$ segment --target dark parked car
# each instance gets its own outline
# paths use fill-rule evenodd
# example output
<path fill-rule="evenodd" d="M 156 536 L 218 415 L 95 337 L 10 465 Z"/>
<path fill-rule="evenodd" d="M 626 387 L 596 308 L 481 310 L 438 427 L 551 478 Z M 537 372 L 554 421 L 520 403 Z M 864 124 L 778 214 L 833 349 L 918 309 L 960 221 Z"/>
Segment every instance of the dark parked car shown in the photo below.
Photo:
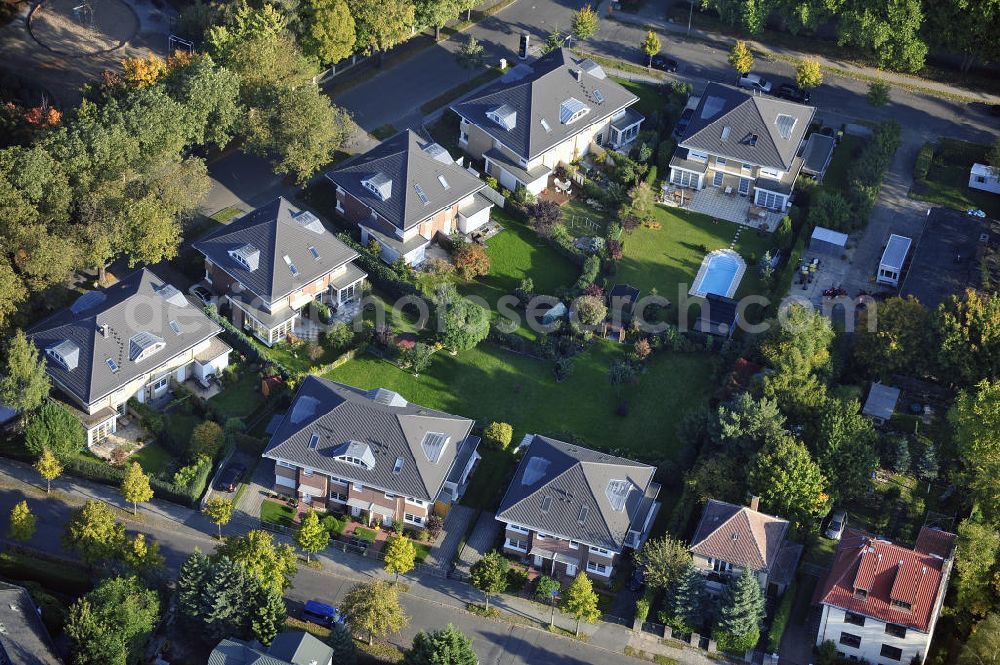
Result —
<path fill-rule="evenodd" d="M 247 468 L 243 465 L 238 463 L 233 463 L 226 467 L 219 478 L 218 486 L 221 491 L 231 492 L 235 491 Z"/>
<path fill-rule="evenodd" d="M 773 94 L 778 97 L 797 103 L 808 103 L 810 100 L 810 92 L 801 88 L 795 84 L 787 83 L 783 83 L 777 87 Z"/>
<path fill-rule="evenodd" d="M 199 299 L 205 306 L 212 304 L 212 294 L 203 286 L 199 285 L 195 285 L 190 288 L 190 293 Z"/>
<path fill-rule="evenodd" d="M 680 140 L 684 135 L 689 125 L 694 113 L 694 109 L 690 108 L 685 108 L 673 131 L 674 138 Z"/>
<path fill-rule="evenodd" d="M 651 63 L 651 67 L 655 69 L 667 72 L 676 72 L 678 68 L 678 61 L 661 54 L 653 57 Z"/>

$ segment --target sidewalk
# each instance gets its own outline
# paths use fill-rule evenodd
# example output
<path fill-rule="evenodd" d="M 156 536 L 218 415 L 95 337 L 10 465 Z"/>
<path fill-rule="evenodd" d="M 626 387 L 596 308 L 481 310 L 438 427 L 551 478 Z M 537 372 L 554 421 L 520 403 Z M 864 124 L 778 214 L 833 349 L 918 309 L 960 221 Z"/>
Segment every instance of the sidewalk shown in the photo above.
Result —
<path fill-rule="evenodd" d="M 928 94 L 958 96 L 981 102 L 1000 104 L 1000 96 L 993 95 L 901 73 L 882 70 L 783 47 L 770 45 L 753 39 L 745 39 L 752 50 L 762 53 L 775 55 L 782 59 L 802 60 L 807 58 L 817 60 L 829 75 L 844 76 L 851 78 L 880 79 L 890 84 Z M 610 2 L 602 3 L 601 15 L 616 21 L 679 36 L 687 39 L 706 42 L 727 52 L 735 41 L 733 37 L 693 27 L 688 31 L 687 25 L 666 20 L 659 11 L 662 5 L 648 2 L 638 13 L 617 12 L 609 13 Z"/>

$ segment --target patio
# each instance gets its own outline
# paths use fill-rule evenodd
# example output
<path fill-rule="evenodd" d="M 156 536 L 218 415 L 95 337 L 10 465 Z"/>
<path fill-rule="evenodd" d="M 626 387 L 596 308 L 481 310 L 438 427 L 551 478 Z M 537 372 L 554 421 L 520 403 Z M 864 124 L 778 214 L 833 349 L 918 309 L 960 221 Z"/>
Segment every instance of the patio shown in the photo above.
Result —
<path fill-rule="evenodd" d="M 573 186 L 575 183 L 568 177 L 562 180 L 554 174 L 549 176 L 545 189 L 539 193 L 538 198 L 541 201 L 550 201 L 562 206 L 573 198 Z"/>
<path fill-rule="evenodd" d="M 117 431 L 109 434 L 102 440 L 92 445 L 90 449 L 93 454 L 105 460 L 111 460 L 113 451 L 119 448 L 125 449 L 130 455 L 140 450 L 145 445 L 153 442 L 154 437 L 149 437 L 136 417 L 119 417 L 116 427 Z"/>
<path fill-rule="evenodd" d="M 742 196 L 730 187 L 731 192 L 727 194 L 725 189 L 720 187 L 708 187 L 700 191 L 669 184 L 663 186 L 661 201 L 668 206 L 684 208 L 719 219 L 754 228 L 763 228 L 772 233 L 781 221 L 783 214 L 754 205 L 749 197 Z"/>
<path fill-rule="evenodd" d="M 358 300 L 341 304 L 332 315 L 330 322 L 325 324 L 307 317 L 312 308 L 304 308 L 303 313 L 294 320 L 293 334 L 300 339 L 314 341 L 320 339 L 327 329 L 338 323 L 352 323 L 361 313 L 361 302 Z"/>

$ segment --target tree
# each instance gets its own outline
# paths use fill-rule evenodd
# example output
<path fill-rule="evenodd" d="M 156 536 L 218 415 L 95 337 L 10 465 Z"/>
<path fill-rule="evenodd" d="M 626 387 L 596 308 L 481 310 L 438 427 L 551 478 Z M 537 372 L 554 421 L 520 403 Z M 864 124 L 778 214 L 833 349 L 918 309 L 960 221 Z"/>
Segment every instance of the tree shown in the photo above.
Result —
<path fill-rule="evenodd" d="M 1000 377 L 1000 293 L 981 293 L 969 288 L 961 298 L 953 296 L 938 308 L 933 325 L 939 341 L 939 360 L 946 379 L 960 385 L 971 386 L 986 378 Z"/>
<path fill-rule="evenodd" d="M 240 103 L 240 79 L 236 73 L 220 66 L 209 55 L 203 54 L 184 62 L 171 61 L 170 71 L 164 81 L 166 93 L 183 108 L 190 143 L 199 145 L 213 144 L 221 148 L 227 145 L 235 133 L 244 111 Z"/>
<path fill-rule="evenodd" d="M 796 67 L 796 82 L 799 87 L 806 90 L 818 87 L 822 84 L 823 78 L 823 74 L 818 60 L 808 59 L 799 63 Z"/>
<path fill-rule="evenodd" d="M 145 645 L 151 637 L 159 616 L 159 600 L 155 591 L 144 588 L 135 577 L 113 577 L 103 581 L 92 591 L 71 606 L 65 630 L 70 639 L 75 663 L 79 665 L 131 665 L 138 662 L 143 655 Z"/>
<path fill-rule="evenodd" d="M 45 361 L 40 358 L 37 347 L 27 339 L 23 331 L 18 329 L 7 345 L 7 351 L 0 366 L 0 402 L 21 413 L 33 411 L 42 405 L 49 394 L 50 386 L 48 376 L 45 371 Z"/>
<path fill-rule="evenodd" d="M 728 57 L 728 62 L 740 75 L 744 75 L 750 72 L 754 63 L 754 57 L 746 42 L 742 40 L 738 40 L 734 45 Z"/>
<path fill-rule="evenodd" d="M 324 64 L 335 64 L 351 55 L 357 39 L 355 21 L 345 0 L 305 0 L 303 7 L 304 28 L 299 40 L 306 54 L 314 57 Z"/>
<path fill-rule="evenodd" d="M 982 617 L 992 610 L 996 603 L 997 598 L 992 571 L 997 562 L 998 553 L 1000 553 L 1000 536 L 994 526 L 984 523 L 974 516 L 959 523 L 957 530 L 955 565 L 956 576 L 953 583 L 956 593 L 956 616 L 976 618 Z"/>
<path fill-rule="evenodd" d="M 959 665 L 996 665 L 1000 656 L 1000 615 L 991 612 L 986 618 L 977 624 L 963 647 L 958 660 Z"/>
<path fill-rule="evenodd" d="M 85 433 L 80 422 L 62 406 L 52 401 L 42 405 L 40 409 L 30 416 L 25 432 L 25 446 L 28 452 L 35 456 L 41 456 L 45 450 L 50 450 L 58 459 L 65 459 L 73 455 L 84 446 Z"/>
<path fill-rule="evenodd" d="M 557 580 L 542 574 L 536 581 L 535 594 L 537 598 L 550 604 L 552 610 L 550 616 L 550 629 L 554 624 L 555 599 L 561 590 L 561 583 Z"/>
<path fill-rule="evenodd" d="M 333 661 L 339 665 L 356 665 L 357 660 L 356 647 L 350 629 L 344 623 L 336 623 L 331 626 L 331 633 L 327 639 L 327 643 L 333 650 Z"/>
<path fill-rule="evenodd" d="M 598 18 L 597 14 L 589 4 L 588 4 L 575 13 L 572 20 L 572 33 L 575 38 L 581 41 L 585 40 L 595 35 L 598 29 Z"/>
<path fill-rule="evenodd" d="M 224 525 L 228 524 L 232 517 L 235 505 L 232 500 L 216 496 L 209 499 L 201 512 L 212 521 L 218 528 L 218 536 L 221 541 L 222 535 L 221 530 Z"/>
<path fill-rule="evenodd" d="M 9 526 L 7 534 L 10 539 L 25 542 L 31 539 L 35 533 L 37 518 L 31 511 L 26 500 L 22 500 L 12 508 L 9 519 Z"/>
<path fill-rule="evenodd" d="M 822 189 L 814 195 L 810 204 L 808 216 L 809 224 L 813 226 L 821 226 L 835 230 L 844 231 L 850 231 L 854 225 L 853 221 L 854 213 L 845 197 L 840 192 Z"/>
<path fill-rule="evenodd" d="M 869 84 L 868 91 L 866 94 L 866 98 L 870 105 L 874 107 L 881 107 L 886 105 L 890 100 L 890 88 L 889 84 L 883 81 L 874 81 Z"/>
<path fill-rule="evenodd" d="M 138 88 L 149 88 L 156 84 L 167 72 L 167 65 L 156 53 L 151 53 L 148 58 L 139 57 L 123 59 L 121 64 L 125 81 Z"/>
<path fill-rule="evenodd" d="M 397 632 L 407 625 L 409 620 L 399 603 L 397 587 L 382 580 L 375 580 L 371 582 L 357 584 L 349 591 L 342 602 L 341 609 L 347 617 L 350 625 L 353 629 L 367 633 L 368 643 L 372 644 L 376 635 L 381 636 Z"/>
<path fill-rule="evenodd" d="M 501 450 L 506 450 L 512 441 L 513 437 L 513 427 L 507 423 L 493 421 L 483 430 L 483 437 L 485 441 Z"/>
<path fill-rule="evenodd" d="M 490 259 L 484 247 L 477 243 L 464 242 L 459 244 L 453 255 L 456 269 L 463 279 L 470 280 L 488 274 L 490 269 Z"/>
<path fill-rule="evenodd" d="M 457 15 L 459 11 L 458 3 L 454 0 L 415 0 L 415 21 L 418 26 L 432 26 L 435 32 L 434 39 L 435 43 L 440 40 L 440 28 L 449 20 Z"/>
<path fill-rule="evenodd" d="M 781 515 L 790 520 L 797 529 L 804 530 L 815 524 L 815 518 L 827 511 L 828 497 L 824 490 L 826 481 L 819 467 L 813 460 L 804 444 L 786 434 L 757 454 L 750 472 L 750 485 L 753 492 L 760 496 L 762 503 L 773 514 Z"/>
<path fill-rule="evenodd" d="M 901 371 L 919 372 L 928 366 L 927 349 L 931 348 L 930 316 L 926 309 L 911 296 L 906 298 L 893 297 L 880 304 L 877 310 L 877 326 L 862 327 L 856 335 L 855 356 L 860 366 L 877 377 L 888 378 Z"/>
<path fill-rule="evenodd" d="M 870 486 L 870 479 L 878 464 L 876 450 L 877 436 L 870 420 L 862 416 L 860 404 L 855 400 L 828 399 L 822 409 L 822 413 L 816 434 L 813 438 L 812 452 L 829 484 L 832 493 L 841 499 L 848 500 L 859 498 L 865 494 Z"/>
<path fill-rule="evenodd" d="M 410 32 L 415 23 L 415 6 L 405 0 L 348 0 L 356 26 L 357 38 L 356 47 L 365 54 L 378 53 L 380 58 L 387 51 L 410 36 Z"/>
<path fill-rule="evenodd" d="M 302 520 L 299 528 L 295 535 L 295 540 L 300 549 L 306 554 L 307 561 L 311 559 L 311 555 L 319 552 L 326 548 L 329 542 L 329 534 L 326 530 L 320 523 L 317 513 L 310 509 Z"/>
<path fill-rule="evenodd" d="M 458 60 L 463 67 L 474 68 L 481 66 L 483 62 L 485 54 L 484 48 L 474 36 L 470 34 L 457 53 Z"/>
<path fill-rule="evenodd" d="M 264 645 L 270 645 L 276 635 L 283 630 L 288 614 L 287 607 L 282 592 L 277 588 L 264 586 L 258 588 L 255 599 L 250 610 L 250 626 L 253 636 Z"/>
<path fill-rule="evenodd" d="M 406 665 L 478 665 L 479 659 L 472 647 L 472 641 L 459 630 L 449 623 L 445 629 L 430 632 L 422 631 L 415 636 L 411 650 L 407 654 L 405 660 Z"/>
<path fill-rule="evenodd" d="M 785 417 L 781 412 L 776 401 L 765 397 L 756 399 L 748 392 L 742 392 L 730 404 L 720 406 L 718 412 L 718 426 L 719 438 L 728 450 L 747 456 L 754 453 L 767 442 L 779 439 L 784 435 Z"/>
<path fill-rule="evenodd" d="M 565 41 L 565 37 L 560 30 L 557 28 L 550 32 L 541 48 L 542 53 L 546 54 L 556 50 L 562 47 Z"/>
<path fill-rule="evenodd" d="M 28 291 L 22 280 L 14 271 L 8 262 L 0 260 L 0 327 L 5 328 L 9 323 L 9 318 L 27 298 Z"/>
<path fill-rule="evenodd" d="M 719 618 L 716 624 L 714 636 L 721 650 L 736 653 L 742 653 L 755 647 L 759 639 L 761 622 L 765 615 L 765 604 L 758 581 L 749 568 L 744 568 L 743 574 L 732 578 L 723 593 Z"/>
<path fill-rule="evenodd" d="M 489 610 L 489 602 L 491 595 L 502 593 L 507 589 L 508 583 L 507 575 L 510 567 L 509 561 L 498 552 L 493 549 L 471 566 L 470 571 L 471 584 L 484 593 L 486 610 Z"/>
<path fill-rule="evenodd" d="M 290 585 L 292 576 L 296 573 L 296 556 L 292 545 L 275 543 L 270 533 L 260 530 L 252 530 L 245 535 L 237 538 L 230 538 L 217 548 L 217 555 L 227 557 L 244 568 L 249 575 L 264 585 L 282 589 Z"/>
<path fill-rule="evenodd" d="M 405 349 L 401 352 L 400 361 L 403 366 L 409 366 L 416 377 L 429 368 L 433 359 L 434 350 L 431 346 L 418 341 L 411 349 Z"/>
<path fill-rule="evenodd" d="M 953 439 L 966 473 L 966 480 L 972 500 L 990 521 L 995 521 L 1000 515 L 1000 425 L 1000 381 L 992 382 L 984 380 L 972 391 L 961 391 L 948 415 L 953 431 Z"/>
<path fill-rule="evenodd" d="M 1000 55 L 1000 46 L 995 38 L 996 21 L 999 15 L 996 3 L 991 0 L 949 0 L 944 2 L 922 3 L 925 14 L 924 26 L 935 26 L 934 30 L 923 30 L 922 34 L 933 46 L 962 54 L 961 71 L 966 72 L 978 62 L 985 61 L 995 62 Z"/>
<path fill-rule="evenodd" d="M 657 35 L 653 31 L 649 31 L 641 45 L 641 49 L 648 59 L 647 64 L 647 68 L 651 67 L 652 59 L 655 56 L 661 51 L 661 42 Z"/>
<path fill-rule="evenodd" d="M 123 496 L 125 500 L 133 504 L 133 514 L 137 516 L 137 504 L 147 502 L 153 498 L 153 491 L 150 485 L 150 477 L 144 473 L 141 466 L 138 462 L 133 461 L 129 466 L 122 481 L 121 490 Z"/>
<path fill-rule="evenodd" d="M 576 619 L 575 634 L 579 637 L 581 621 L 591 623 L 597 620 L 601 614 L 598 604 L 598 596 L 593 590 L 592 583 L 589 577 L 581 570 L 562 594 L 560 606 L 562 610 Z"/>
<path fill-rule="evenodd" d="M 923 21 L 922 3 L 918 0 L 890 0 L 884 3 L 872 3 L 861 0 L 853 0 L 846 3 L 845 10 L 838 12 L 838 44 L 858 46 L 872 51 L 880 68 L 909 72 L 916 72 L 922 68 L 928 51 L 927 45 L 920 39 L 919 34 Z"/>
<path fill-rule="evenodd" d="M 189 446 L 189 455 L 190 459 L 195 460 L 202 456 L 210 458 L 214 458 L 218 453 L 223 441 L 223 431 L 219 424 L 211 420 L 207 420 L 194 427 L 192 431 Z"/>
<path fill-rule="evenodd" d="M 909 472 L 912 459 L 910 454 L 908 438 L 905 435 L 897 434 L 887 438 L 887 445 L 893 471 L 900 474 L 905 474 Z"/>
<path fill-rule="evenodd" d="M 249 576 L 244 567 L 223 556 L 218 556 L 212 561 L 199 595 L 194 615 L 190 617 L 208 642 L 232 635 L 244 635 L 248 633 L 255 602 L 260 598 L 261 590 L 265 588 L 258 580 Z"/>
<path fill-rule="evenodd" d="M 179 618 L 183 621 L 194 624 L 198 622 L 201 612 L 201 595 L 212 566 L 210 559 L 197 548 L 182 564 L 178 572 L 175 588 Z"/>
<path fill-rule="evenodd" d="M 80 554 L 82 560 L 89 565 L 117 556 L 125 542 L 125 529 L 123 524 L 116 521 L 114 513 L 108 505 L 100 501 L 90 500 L 73 513 L 65 528 L 63 539 L 65 547 Z"/>
<path fill-rule="evenodd" d="M 595 326 L 604 321 L 607 316 L 607 308 L 602 300 L 593 296 L 583 295 L 576 298 L 571 305 L 571 320 L 575 319 L 581 324 L 588 326 Z"/>
<path fill-rule="evenodd" d="M 46 494 L 50 493 L 52 480 L 56 479 L 63 471 L 63 466 L 51 451 L 46 448 L 36 462 L 34 467 L 46 482 Z"/>
<path fill-rule="evenodd" d="M 677 581 L 669 601 L 670 610 L 671 626 L 685 633 L 692 633 L 699 630 L 704 622 L 705 606 L 707 596 L 705 578 L 694 565 L 689 564 Z"/>
<path fill-rule="evenodd" d="M 165 557 L 159 552 L 159 543 L 151 538 L 147 543 L 145 534 L 139 533 L 131 539 L 127 539 L 122 554 L 124 561 L 137 573 L 152 569 L 162 568 L 165 563 Z"/>
<path fill-rule="evenodd" d="M 562 212 L 560 206 L 553 201 L 549 200 L 543 200 L 531 205 L 527 207 L 528 215 L 534 230 L 544 237 L 550 237 L 556 227 L 562 223 Z"/>
<path fill-rule="evenodd" d="M 993 143 L 987 155 L 987 161 L 991 168 L 991 172 L 996 176 L 1000 171 L 1000 138 L 997 138 Z"/>
<path fill-rule="evenodd" d="M 472 349 L 489 335 L 490 316 L 488 311 L 479 305 L 464 298 L 458 298 L 446 306 L 443 316 L 443 332 L 441 336 L 442 343 L 454 353 Z"/>
<path fill-rule="evenodd" d="M 385 551 L 385 571 L 395 576 L 395 581 L 398 581 L 399 575 L 404 574 L 410 571 L 415 567 L 416 559 L 416 548 L 411 540 L 402 536 L 396 536 L 389 539 Z"/>
<path fill-rule="evenodd" d="M 783 413 L 795 423 L 800 424 L 807 422 L 819 413 L 826 397 L 825 385 L 818 379 L 818 373 L 827 369 L 830 362 L 830 348 L 834 335 L 831 322 L 819 312 L 795 303 L 786 310 L 784 321 L 772 326 L 761 345 L 761 353 L 775 371 L 764 378 L 763 393 L 766 397 L 776 400 Z"/>
<path fill-rule="evenodd" d="M 691 555 L 685 543 L 678 539 L 666 535 L 659 538 L 649 539 L 635 554 L 636 566 L 642 569 L 646 584 L 652 588 L 665 591 L 673 587 L 691 562 Z"/>

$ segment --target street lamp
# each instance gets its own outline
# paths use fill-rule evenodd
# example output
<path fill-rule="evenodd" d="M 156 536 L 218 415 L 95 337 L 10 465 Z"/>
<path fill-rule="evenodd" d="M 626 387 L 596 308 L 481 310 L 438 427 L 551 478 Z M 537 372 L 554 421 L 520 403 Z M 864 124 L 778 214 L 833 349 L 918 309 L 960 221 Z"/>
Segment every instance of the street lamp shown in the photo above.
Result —
<path fill-rule="evenodd" d="M 554 622 L 555 600 L 556 596 L 558 595 L 559 589 L 553 589 L 550 593 L 550 604 L 551 608 L 550 621 L 550 629 L 554 627 Z"/>

